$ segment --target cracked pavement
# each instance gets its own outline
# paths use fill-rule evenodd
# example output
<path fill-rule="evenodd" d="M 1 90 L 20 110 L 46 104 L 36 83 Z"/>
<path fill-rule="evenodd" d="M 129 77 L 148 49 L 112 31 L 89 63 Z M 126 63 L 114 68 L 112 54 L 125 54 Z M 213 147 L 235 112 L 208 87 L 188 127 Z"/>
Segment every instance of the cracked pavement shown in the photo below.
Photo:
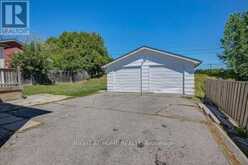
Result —
<path fill-rule="evenodd" d="M 28 165 L 32 164 L 39 165 L 47 164 L 60 165 L 74 164 L 75 165 L 90 164 L 95 165 L 99 164 L 104 165 L 128 164 L 145 165 L 165 165 L 176 164 L 191 165 L 228 164 L 228 161 L 215 141 L 206 125 L 206 119 L 195 103 L 191 99 L 176 97 L 172 95 L 152 94 L 141 96 L 137 94 L 111 93 L 101 93 L 95 95 L 61 101 L 44 105 L 35 106 L 35 108 L 52 112 L 47 114 L 31 119 L 43 123 L 40 127 L 14 134 L 9 140 L 0 150 L 0 164 L 9 165 Z"/>

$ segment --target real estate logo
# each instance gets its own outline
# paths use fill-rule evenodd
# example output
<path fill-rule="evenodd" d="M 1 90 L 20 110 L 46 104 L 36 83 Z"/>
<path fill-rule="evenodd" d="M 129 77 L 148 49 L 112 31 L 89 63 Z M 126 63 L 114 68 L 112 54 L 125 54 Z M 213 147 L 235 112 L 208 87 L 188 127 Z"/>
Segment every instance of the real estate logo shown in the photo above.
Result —
<path fill-rule="evenodd" d="M 17 0 L 13 1 L 7 0 L 0 0 L 1 4 L 0 5 L 1 19 L 0 30 L 0 34 L 3 35 L 29 35 L 29 1 L 27 0 Z"/>

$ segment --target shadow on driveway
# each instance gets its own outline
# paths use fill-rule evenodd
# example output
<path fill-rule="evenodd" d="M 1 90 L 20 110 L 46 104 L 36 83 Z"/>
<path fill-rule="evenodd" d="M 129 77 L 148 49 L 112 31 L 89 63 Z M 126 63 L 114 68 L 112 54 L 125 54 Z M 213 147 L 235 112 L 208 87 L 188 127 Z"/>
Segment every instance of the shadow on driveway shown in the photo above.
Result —
<path fill-rule="evenodd" d="M 11 104 L 7 103 L 0 103 L 0 147 L 19 129 L 26 123 L 31 119 L 34 117 L 46 114 L 52 112 L 35 108 L 31 107 L 27 107 L 16 105 Z"/>

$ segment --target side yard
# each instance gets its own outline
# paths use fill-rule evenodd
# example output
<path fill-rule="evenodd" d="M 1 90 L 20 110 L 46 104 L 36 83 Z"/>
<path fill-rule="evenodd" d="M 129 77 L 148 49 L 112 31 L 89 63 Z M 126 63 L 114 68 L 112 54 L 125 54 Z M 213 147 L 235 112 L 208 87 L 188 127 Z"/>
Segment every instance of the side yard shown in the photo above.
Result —
<path fill-rule="evenodd" d="M 205 74 L 197 73 L 199 74 L 195 74 L 195 97 L 199 98 L 203 98 L 205 94 L 204 91 L 204 81 L 207 79 L 205 78 L 211 77 L 207 75 L 209 74 Z"/>
<path fill-rule="evenodd" d="M 214 70 L 197 70 L 199 71 L 195 73 L 195 96 L 198 98 L 203 98 L 205 94 L 204 91 L 204 81 L 208 78 L 220 78 L 225 80 L 230 79 L 234 80 L 235 78 L 235 77 L 234 73 L 230 70 L 212 69 Z"/>
<path fill-rule="evenodd" d="M 24 95 L 26 95 L 43 94 L 45 93 L 57 95 L 76 96 L 74 97 L 80 96 L 84 96 L 92 94 L 100 90 L 105 90 L 106 88 L 106 77 L 100 77 L 102 78 L 97 78 L 83 81 L 75 83 L 64 83 L 53 85 L 40 85 L 24 86 Z"/>

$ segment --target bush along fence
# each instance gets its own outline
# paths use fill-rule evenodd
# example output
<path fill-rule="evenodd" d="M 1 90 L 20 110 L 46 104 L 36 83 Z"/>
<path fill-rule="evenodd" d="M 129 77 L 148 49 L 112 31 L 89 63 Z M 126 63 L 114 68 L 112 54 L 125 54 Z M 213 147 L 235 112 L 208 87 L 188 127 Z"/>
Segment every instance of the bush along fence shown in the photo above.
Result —
<path fill-rule="evenodd" d="M 65 71 L 55 70 L 51 70 L 46 74 L 42 75 L 38 75 L 36 74 L 30 78 L 22 78 L 23 80 L 23 84 L 27 84 L 25 85 L 32 84 L 52 84 L 61 83 L 72 82 L 76 82 L 88 79 L 90 78 L 89 73 L 88 75 L 87 71 L 83 70 L 75 72 L 73 71 Z"/>
<path fill-rule="evenodd" d="M 75 82 L 85 80 L 90 78 L 90 77 L 86 71 L 85 70 L 81 70 L 81 71 L 74 72 L 68 71 L 49 71 L 48 76 L 49 80 L 53 81 L 52 82 L 52 83 L 56 83 L 71 82 Z"/>
<path fill-rule="evenodd" d="M 206 86 L 205 92 L 206 98 L 210 99 L 216 105 L 238 123 L 240 127 L 248 129 L 248 82 L 244 82 L 227 80 L 223 80 L 207 79 L 206 81 L 205 88 Z"/>

